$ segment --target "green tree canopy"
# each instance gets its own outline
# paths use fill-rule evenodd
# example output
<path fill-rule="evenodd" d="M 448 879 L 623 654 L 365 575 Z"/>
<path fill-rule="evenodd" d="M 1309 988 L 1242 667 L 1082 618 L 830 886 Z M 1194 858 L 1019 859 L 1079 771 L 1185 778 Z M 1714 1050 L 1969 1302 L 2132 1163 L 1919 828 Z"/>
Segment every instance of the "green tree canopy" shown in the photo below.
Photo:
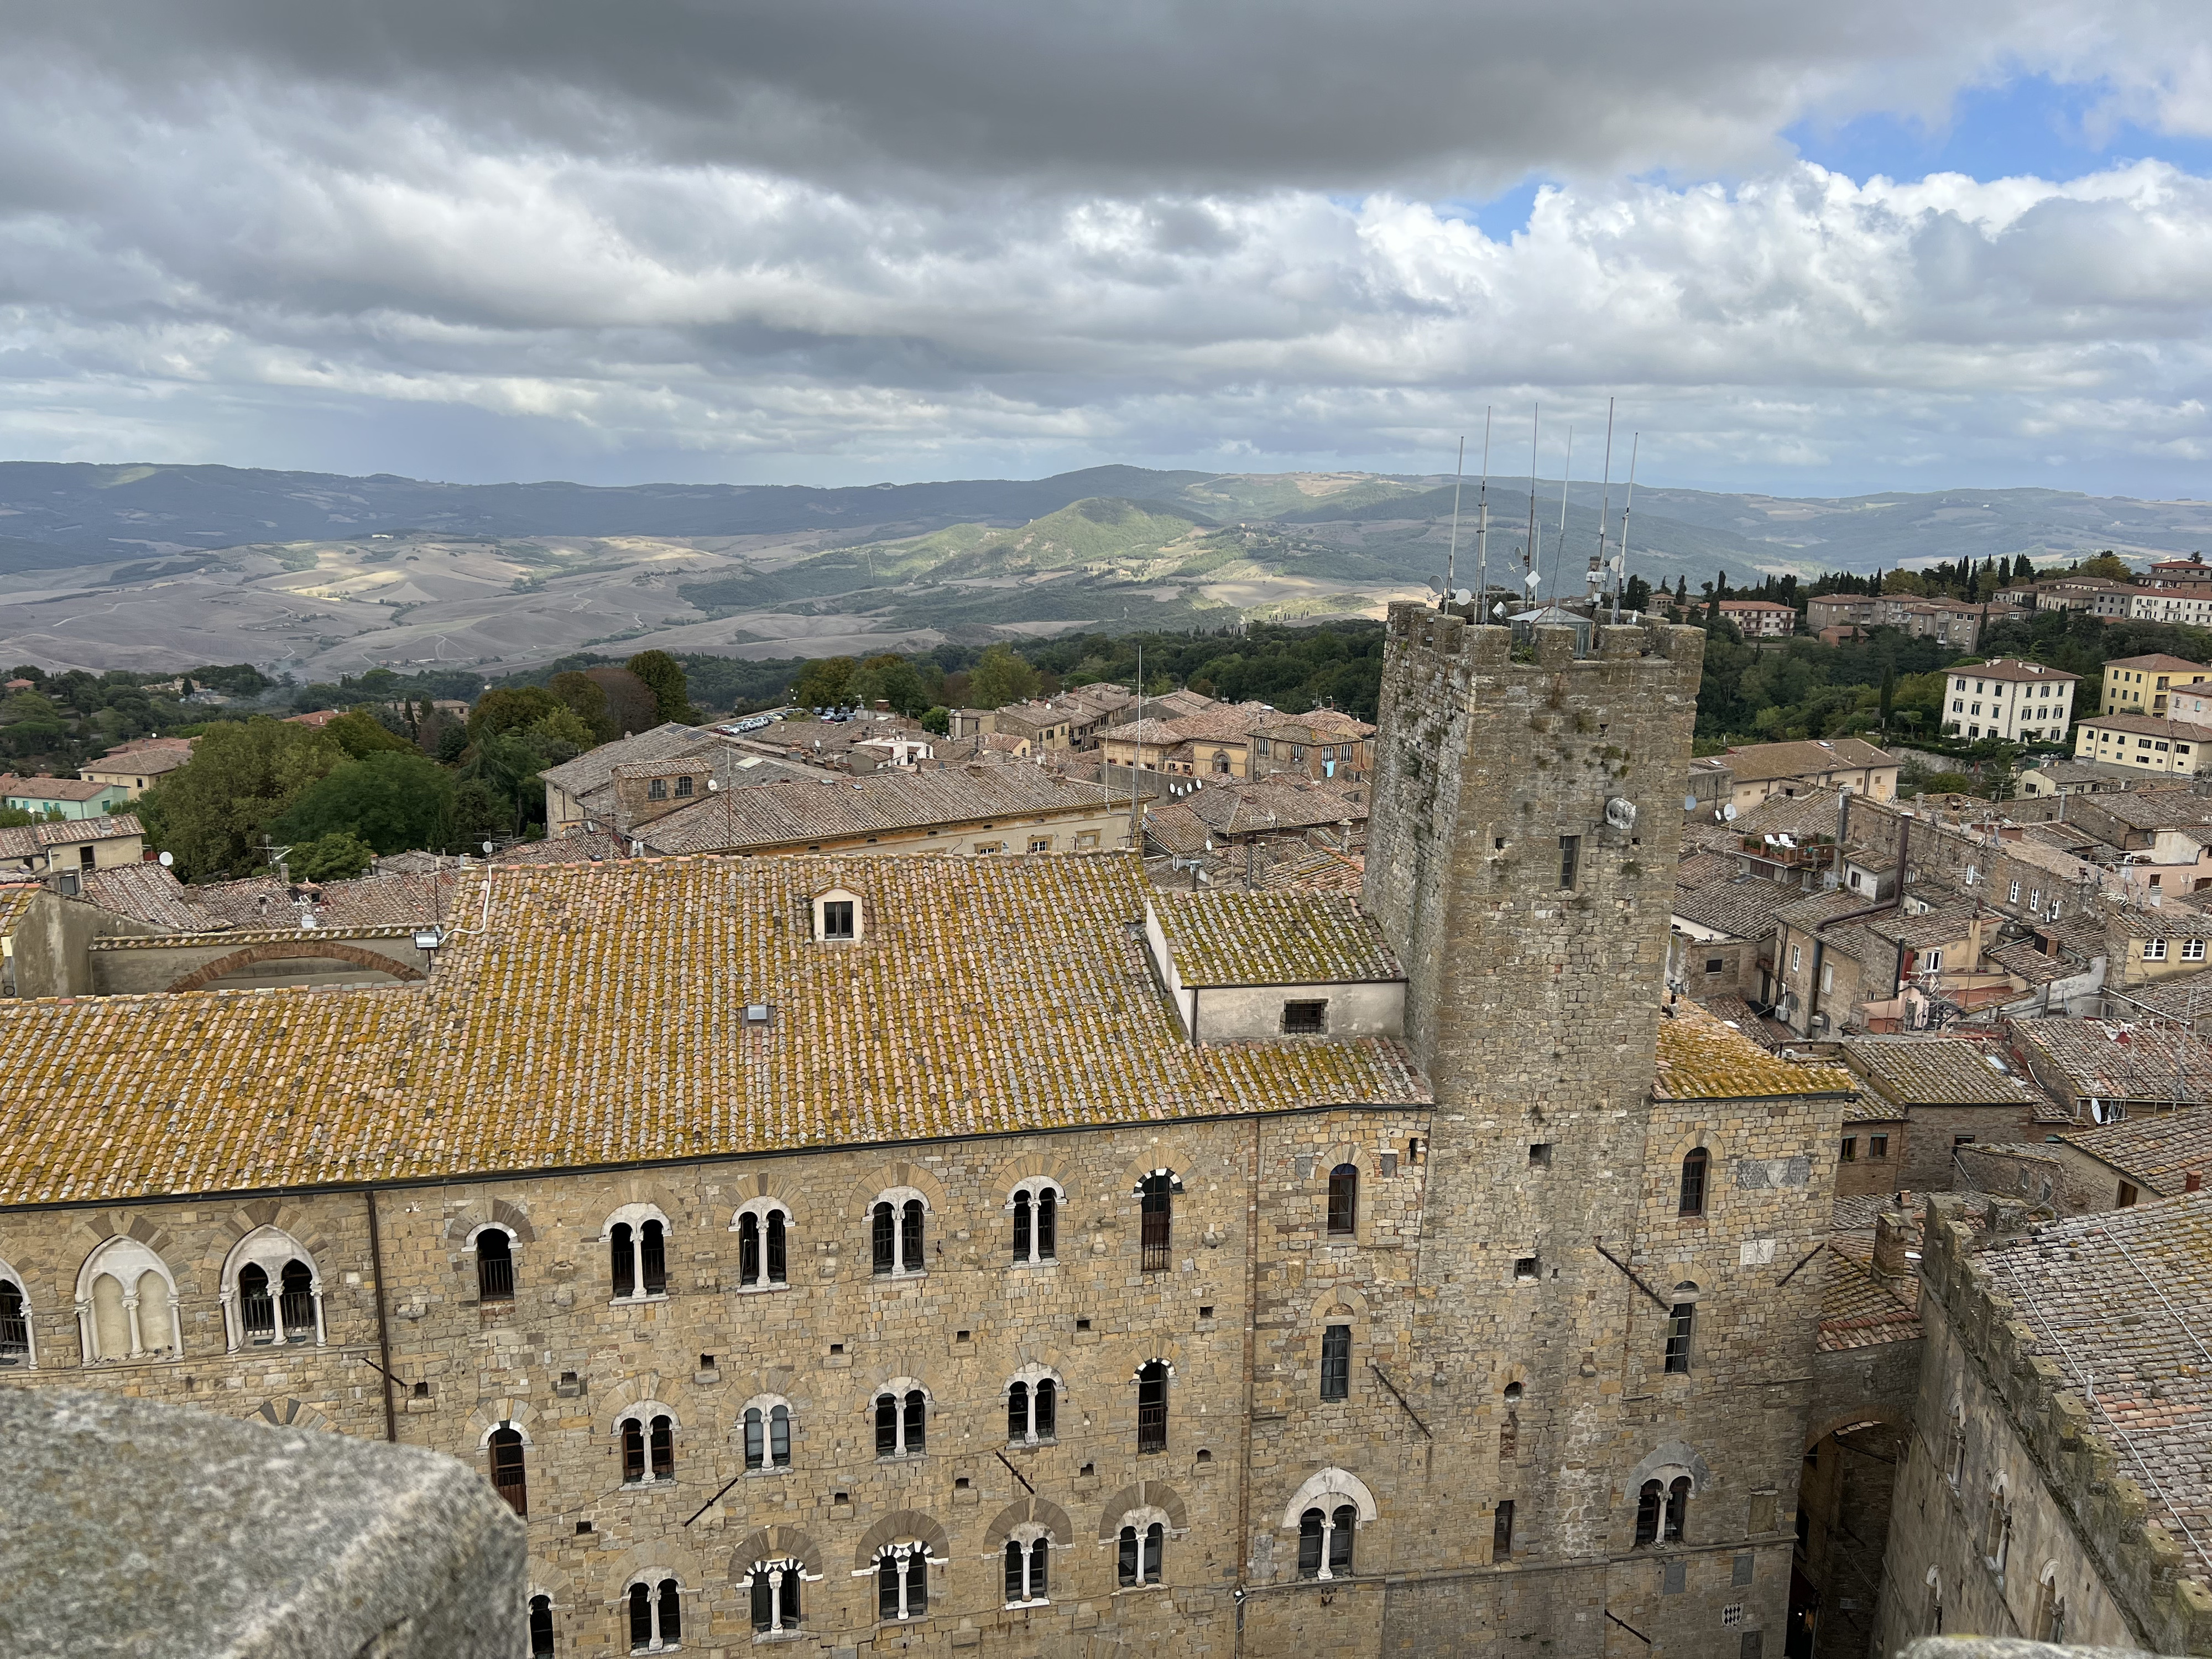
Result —
<path fill-rule="evenodd" d="M 887 702 L 893 712 L 910 717 L 921 714 L 932 702 L 920 672 L 910 660 L 896 653 L 883 653 L 866 659 L 850 679 L 851 701 L 866 708 L 879 699 Z"/>
<path fill-rule="evenodd" d="M 690 703 L 685 672 L 673 657 L 665 651 L 649 650 L 629 658 L 624 665 L 652 690 L 659 721 L 694 725 L 701 723 L 705 716 Z"/>
<path fill-rule="evenodd" d="M 598 744 L 616 740 L 623 734 L 610 715 L 608 693 L 604 686 L 583 672 L 572 670 L 555 675 L 547 687 L 589 731 Z"/>
<path fill-rule="evenodd" d="M 262 868 L 266 860 L 260 845 L 264 831 L 309 787 L 349 761 L 341 744 L 325 732 L 258 715 L 252 720 L 213 724 L 201 736 L 191 760 L 141 797 L 137 808 L 155 846 L 173 854 L 180 876 L 196 881 L 248 875 Z"/>
<path fill-rule="evenodd" d="M 810 708 L 842 707 L 852 701 L 852 682 L 860 665 L 850 656 L 836 656 L 807 661 L 791 687 L 792 701 Z"/>
<path fill-rule="evenodd" d="M 353 758 L 359 759 L 377 752 L 408 750 L 415 747 L 407 738 L 390 730 L 371 713 L 364 709 L 355 709 L 330 720 L 323 729 Z"/>
<path fill-rule="evenodd" d="M 306 843 L 294 845 L 285 861 L 291 879 L 319 883 L 354 878 L 368 869 L 374 850 L 349 832 L 339 830 Z"/>
<path fill-rule="evenodd" d="M 380 854 L 444 848 L 451 832 L 454 786 L 449 774 L 430 759 L 410 750 L 380 751 L 336 769 L 305 789 L 271 827 L 272 835 L 296 844 L 317 841 L 341 833 L 350 835 Z"/>
<path fill-rule="evenodd" d="M 527 726 L 565 709 L 565 705 L 552 691 L 539 686 L 496 687 L 485 692 L 472 708 L 469 720 L 469 735 L 480 742 L 484 736 Z"/>
<path fill-rule="evenodd" d="M 995 708 L 1034 696 L 1042 685 L 1039 671 L 1017 655 L 1009 646 L 999 642 L 986 648 L 969 678 L 969 696 L 976 708 Z"/>
<path fill-rule="evenodd" d="M 659 723 L 654 694 L 638 676 L 623 667 L 613 665 L 600 665 L 584 670 L 586 677 L 601 688 L 606 697 L 606 717 L 613 736 L 645 732 Z"/>

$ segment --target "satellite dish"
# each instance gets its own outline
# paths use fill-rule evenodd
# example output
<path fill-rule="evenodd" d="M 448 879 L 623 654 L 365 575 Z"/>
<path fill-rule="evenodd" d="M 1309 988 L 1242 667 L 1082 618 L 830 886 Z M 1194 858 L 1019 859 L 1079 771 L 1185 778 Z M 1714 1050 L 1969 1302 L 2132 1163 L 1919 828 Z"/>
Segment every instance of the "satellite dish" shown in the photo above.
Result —
<path fill-rule="evenodd" d="M 1502 601 L 1493 603 L 1491 613 L 1494 618 L 1503 618 L 1505 614 L 1505 607 Z"/>
<path fill-rule="evenodd" d="M 160 853 L 158 861 L 161 867 L 168 868 L 173 866 L 174 860 L 173 855 L 171 852 L 165 850 Z"/>
<path fill-rule="evenodd" d="M 1524 579 L 1524 585 L 1528 586 L 1532 594 L 1540 583 L 1540 573 L 1531 570 Z"/>
<path fill-rule="evenodd" d="M 1725 820 L 1731 822 L 1738 816 L 1737 811 L 1731 803 L 1723 806 L 1723 815 Z"/>
<path fill-rule="evenodd" d="M 1695 811 L 1698 804 L 1697 797 L 1692 793 L 1685 796 L 1683 805 L 1685 812 Z"/>
<path fill-rule="evenodd" d="M 495 851 L 493 842 L 487 841 L 482 843 L 482 850 L 488 856 Z"/>
<path fill-rule="evenodd" d="M 1453 599 L 1455 604 L 1462 605 L 1469 604 L 1474 597 L 1471 589 L 1460 588 L 1454 591 Z"/>

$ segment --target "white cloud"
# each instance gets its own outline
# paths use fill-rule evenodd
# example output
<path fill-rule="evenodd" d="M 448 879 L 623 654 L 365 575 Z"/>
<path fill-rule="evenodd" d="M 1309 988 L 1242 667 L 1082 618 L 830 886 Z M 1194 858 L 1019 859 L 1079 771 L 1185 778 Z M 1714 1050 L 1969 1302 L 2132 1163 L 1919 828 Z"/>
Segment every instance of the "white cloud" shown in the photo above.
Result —
<path fill-rule="evenodd" d="M 2112 488 L 2176 487 L 2201 458 L 2212 256 L 2212 184 L 2154 162 L 2068 179 L 1854 181 L 1789 159 L 1772 135 L 1804 115 L 1943 106 L 1960 83 L 2028 68 L 2106 79 L 2112 107 L 2181 131 L 2203 128 L 2212 71 L 2197 9 L 2039 5 L 1617 8 L 1587 0 L 1545 15 L 1413 5 L 1389 15 L 1314 4 L 1255 16 L 1234 6 L 1033 9 L 830 5 L 766 25 L 740 54 L 694 15 L 550 4 L 518 40 L 486 9 L 386 3 L 331 17 L 240 3 L 149 10 L 127 49 L 94 58 L 52 12 L 26 24 L 19 94 L 0 112 L 0 430 L 21 455 L 246 460 L 488 476 L 581 459 L 602 477 L 654 471 L 823 480 L 1033 471 L 1106 459 L 1430 467 L 1486 401 L 1590 422 L 1612 392 L 1677 480 L 1851 489 L 1900 474 Z M 1499 241 L 1431 204 L 1441 187 L 1534 168 L 1554 174 L 1522 232 Z M 1740 167 L 1733 184 L 1629 182 L 1632 167 L 1676 180 Z"/>

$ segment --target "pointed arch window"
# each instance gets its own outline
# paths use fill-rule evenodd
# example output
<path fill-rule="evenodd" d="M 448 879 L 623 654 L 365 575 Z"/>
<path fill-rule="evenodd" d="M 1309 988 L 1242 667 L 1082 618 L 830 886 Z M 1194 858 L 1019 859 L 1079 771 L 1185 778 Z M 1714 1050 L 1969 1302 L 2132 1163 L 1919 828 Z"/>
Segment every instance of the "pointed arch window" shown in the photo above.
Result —
<path fill-rule="evenodd" d="M 243 1346 L 284 1343 L 322 1345 L 325 1334 L 319 1279 L 308 1252 L 289 1235 L 271 1226 L 258 1229 L 240 1241 L 225 1261 L 220 1292 L 228 1348 L 234 1352 Z"/>
<path fill-rule="evenodd" d="M 87 1362 L 174 1358 L 179 1352 L 174 1280 L 165 1263 L 148 1247 L 134 1238 L 118 1237 L 101 1245 L 88 1260 L 79 1277 L 78 1305 L 81 1344 Z"/>

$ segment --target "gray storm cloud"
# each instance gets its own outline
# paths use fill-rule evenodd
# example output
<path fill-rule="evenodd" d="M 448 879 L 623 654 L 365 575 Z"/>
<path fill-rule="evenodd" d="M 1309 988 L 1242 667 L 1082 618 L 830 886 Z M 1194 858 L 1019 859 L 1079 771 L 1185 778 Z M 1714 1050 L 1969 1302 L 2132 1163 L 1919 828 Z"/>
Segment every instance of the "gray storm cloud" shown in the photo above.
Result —
<path fill-rule="evenodd" d="M 1793 160 L 1778 131 L 1874 108 L 1941 112 L 1960 86 L 2026 69 L 2098 80 L 2106 108 L 2185 132 L 2212 126 L 2212 49 L 2196 8 L 1954 5 L 1629 7 L 1583 1 L 1542 7 L 824 4 L 804 7 L 435 4 L 3 7 L 13 94 L 0 109 L 0 448 L 64 459 L 201 459 L 490 477 L 519 471 L 828 479 L 1039 470 L 1107 459 L 1256 466 L 1317 463 L 1426 466 L 1480 403 L 1542 397 L 1586 418 L 1620 392 L 1683 480 L 1989 478 L 2144 488 L 2203 459 L 2212 185 L 2160 163 L 2116 165 L 2080 180 L 1855 182 Z M 1495 240 L 1449 209 L 1536 173 L 1553 179 L 1522 233 Z"/>

